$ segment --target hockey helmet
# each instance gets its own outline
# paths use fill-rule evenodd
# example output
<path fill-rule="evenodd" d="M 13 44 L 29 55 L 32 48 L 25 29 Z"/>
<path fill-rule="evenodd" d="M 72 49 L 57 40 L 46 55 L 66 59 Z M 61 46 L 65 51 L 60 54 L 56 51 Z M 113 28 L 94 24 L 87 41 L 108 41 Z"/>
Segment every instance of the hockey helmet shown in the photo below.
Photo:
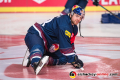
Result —
<path fill-rule="evenodd" d="M 84 19 L 85 13 L 84 8 L 83 10 L 80 6 L 76 5 L 74 5 L 72 8 L 71 14 L 73 15 L 75 13 L 82 16 Z"/>

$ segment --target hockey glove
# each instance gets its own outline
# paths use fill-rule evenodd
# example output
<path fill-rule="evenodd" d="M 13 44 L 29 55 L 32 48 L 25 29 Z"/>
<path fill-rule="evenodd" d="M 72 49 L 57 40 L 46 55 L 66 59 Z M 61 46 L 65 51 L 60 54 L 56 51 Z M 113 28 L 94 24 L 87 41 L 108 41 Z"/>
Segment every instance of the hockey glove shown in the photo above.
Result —
<path fill-rule="evenodd" d="M 93 0 L 93 5 L 98 6 L 99 4 L 99 0 Z"/>
<path fill-rule="evenodd" d="M 74 67 L 79 69 L 83 67 L 84 64 L 83 63 L 78 57 L 76 54 L 74 57 L 74 62 L 71 63 Z"/>
<path fill-rule="evenodd" d="M 59 48 L 59 44 L 52 44 L 52 45 L 49 49 L 50 52 L 52 53 L 58 50 Z"/>

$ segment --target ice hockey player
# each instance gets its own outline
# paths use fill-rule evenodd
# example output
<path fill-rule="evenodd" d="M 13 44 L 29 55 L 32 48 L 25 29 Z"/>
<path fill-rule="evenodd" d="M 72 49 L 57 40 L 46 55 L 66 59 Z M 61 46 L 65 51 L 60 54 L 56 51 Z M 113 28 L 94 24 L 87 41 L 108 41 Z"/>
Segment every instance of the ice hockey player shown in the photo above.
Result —
<path fill-rule="evenodd" d="M 65 8 L 61 13 L 61 15 L 66 15 L 71 12 L 73 6 L 76 5 L 80 6 L 82 9 L 85 9 L 89 0 L 67 0 L 66 5 L 65 3 Z M 93 5 L 98 6 L 99 4 L 99 0 L 91 0 L 93 1 Z"/>
<path fill-rule="evenodd" d="M 78 57 L 74 50 L 75 50 L 74 45 L 74 41 L 76 36 L 78 32 L 77 24 L 82 20 L 85 14 L 84 15 L 84 11 L 80 6 L 76 5 L 74 6 L 73 6 L 72 10 L 70 14 L 71 15 L 65 15 L 57 17 L 54 17 L 54 18 L 47 21 L 41 24 L 36 23 L 29 28 L 28 31 L 28 32 L 25 37 L 25 42 L 29 50 L 30 54 L 26 63 L 22 62 L 24 63 L 24 66 L 26 66 L 30 63 L 34 70 L 36 74 L 37 75 L 40 71 L 46 62 L 49 65 L 66 65 L 64 64 L 69 63 L 73 65 L 73 67 L 77 68 L 79 69 L 83 67 L 83 63 Z M 48 63 L 47 61 L 48 59 Z"/>

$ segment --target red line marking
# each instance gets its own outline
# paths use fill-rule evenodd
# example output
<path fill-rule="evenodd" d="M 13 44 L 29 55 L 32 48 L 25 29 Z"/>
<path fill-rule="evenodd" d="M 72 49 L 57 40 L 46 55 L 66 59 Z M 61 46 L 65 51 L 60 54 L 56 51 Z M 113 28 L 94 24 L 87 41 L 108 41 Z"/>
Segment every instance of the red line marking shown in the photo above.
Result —
<path fill-rule="evenodd" d="M 5 52 L 1 52 L 0 54 L 3 54 Z"/>
<path fill-rule="evenodd" d="M 86 37 L 82 38 L 77 36 L 75 40 L 75 44 L 111 44 L 120 45 L 120 38 L 108 37 Z"/>
<path fill-rule="evenodd" d="M 88 49 L 91 50 L 95 50 L 106 51 L 120 51 L 120 50 L 111 50 L 99 49 Z"/>
<path fill-rule="evenodd" d="M 16 57 L 14 58 L 0 58 L 0 60 L 6 60 L 13 59 L 24 58 L 22 57 Z"/>
<path fill-rule="evenodd" d="M 82 54 L 76 54 L 78 55 L 87 56 L 96 58 L 100 59 L 104 58 L 108 58 L 106 57 L 94 55 Z"/>

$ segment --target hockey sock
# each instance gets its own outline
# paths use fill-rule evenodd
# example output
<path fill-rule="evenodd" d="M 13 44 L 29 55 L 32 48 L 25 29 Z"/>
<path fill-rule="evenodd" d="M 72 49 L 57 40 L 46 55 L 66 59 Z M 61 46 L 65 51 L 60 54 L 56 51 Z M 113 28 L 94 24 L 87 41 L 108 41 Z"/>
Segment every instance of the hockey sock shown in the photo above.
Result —
<path fill-rule="evenodd" d="M 36 45 L 31 49 L 30 53 L 30 57 L 31 65 L 33 68 L 33 63 L 38 62 L 39 62 L 39 61 L 43 55 L 43 52 L 39 49 L 41 49 L 41 46 L 40 45 Z"/>
<path fill-rule="evenodd" d="M 42 56 L 38 53 L 34 53 L 34 54 L 30 56 L 31 64 L 32 68 L 33 67 L 33 63 L 38 62 L 40 61 L 38 60 L 40 60 Z"/>

